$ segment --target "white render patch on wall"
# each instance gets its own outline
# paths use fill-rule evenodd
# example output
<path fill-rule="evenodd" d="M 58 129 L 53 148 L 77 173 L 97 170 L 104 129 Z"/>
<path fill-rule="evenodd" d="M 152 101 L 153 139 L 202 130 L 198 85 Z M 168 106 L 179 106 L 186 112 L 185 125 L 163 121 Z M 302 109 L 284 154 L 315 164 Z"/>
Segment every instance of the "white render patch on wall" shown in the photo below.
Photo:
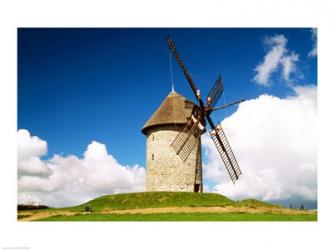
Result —
<path fill-rule="evenodd" d="M 183 126 L 175 125 L 165 125 L 151 128 L 147 134 L 147 153 L 146 157 L 147 161 L 147 168 L 146 191 L 173 191 L 194 192 L 194 187 L 197 161 L 201 170 L 201 159 L 197 160 L 198 155 L 201 155 L 201 151 L 199 152 L 201 145 L 200 139 L 197 144 L 185 162 L 179 157 L 170 145 L 181 130 L 182 130 Z"/>

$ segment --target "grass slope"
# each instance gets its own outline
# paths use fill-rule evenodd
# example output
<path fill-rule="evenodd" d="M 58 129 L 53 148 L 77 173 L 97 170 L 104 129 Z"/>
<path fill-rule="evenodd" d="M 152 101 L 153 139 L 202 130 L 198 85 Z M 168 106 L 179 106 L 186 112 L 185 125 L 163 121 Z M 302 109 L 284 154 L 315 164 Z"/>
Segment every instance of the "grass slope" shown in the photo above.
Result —
<path fill-rule="evenodd" d="M 117 194 L 113 195 L 105 195 L 78 206 L 69 208 L 66 208 L 66 210 L 73 211 L 84 211 L 84 206 L 90 206 L 93 212 L 98 212 L 107 209 L 127 209 L 148 208 L 171 207 L 195 207 L 222 206 L 235 205 L 238 203 L 231 200 L 224 196 L 219 194 L 209 193 L 200 193 L 178 192 L 144 192 L 140 193 Z"/>
<path fill-rule="evenodd" d="M 48 221 L 317 221 L 317 212 L 291 210 L 275 205 L 252 199 L 247 199 L 239 202 L 231 200 L 224 196 L 219 194 L 209 193 L 169 192 L 143 192 L 141 193 L 131 193 L 125 194 L 105 195 L 78 206 L 56 209 L 58 208 L 45 209 L 38 211 L 29 211 L 31 218 L 27 220 Z M 19 213 L 17 218 L 24 220 L 27 218 L 25 214 Z M 149 209 L 148 213 L 137 212 L 138 209 Z M 91 209 L 92 213 L 85 213 L 85 209 L 88 205 Z M 167 210 L 164 212 L 157 212 L 162 209 Z M 218 211 L 214 210 L 217 208 L 221 209 Z"/>
<path fill-rule="evenodd" d="M 255 208 L 262 207 L 271 208 L 275 207 L 277 208 L 282 206 L 268 203 L 253 199 L 244 199 L 246 200 L 242 200 L 240 203 L 241 206 L 246 206 L 251 208 Z"/>

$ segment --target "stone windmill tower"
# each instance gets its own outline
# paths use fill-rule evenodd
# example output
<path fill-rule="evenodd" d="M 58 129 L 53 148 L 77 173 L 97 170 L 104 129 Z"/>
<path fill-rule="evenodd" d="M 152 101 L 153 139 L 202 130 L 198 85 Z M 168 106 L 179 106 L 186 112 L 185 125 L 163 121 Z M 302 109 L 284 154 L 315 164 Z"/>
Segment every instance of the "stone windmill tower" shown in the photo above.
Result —
<path fill-rule="evenodd" d="M 180 157 L 176 157 L 174 149 L 170 146 L 178 134 L 183 130 L 191 116 L 195 104 L 173 90 L 172 90 L 159 107 L 146 123 L 142 129 L 142 133 L 146 135 L 147 144 L 146 157 L 146 169 L 147 173 L 146 180 L 146 191 L 173 191 L 196 192 L 202 192 L 202 174 L 201 151 L 201 142 L 197 143 L 185 162 Z"/>

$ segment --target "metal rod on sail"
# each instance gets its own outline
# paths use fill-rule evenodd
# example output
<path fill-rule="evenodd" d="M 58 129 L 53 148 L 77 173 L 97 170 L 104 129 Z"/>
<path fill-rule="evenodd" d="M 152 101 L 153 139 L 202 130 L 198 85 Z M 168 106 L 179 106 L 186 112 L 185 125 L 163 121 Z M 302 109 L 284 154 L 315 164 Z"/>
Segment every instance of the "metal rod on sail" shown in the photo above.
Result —
<path fill-rule="evenodd" d="M 233 103 L 228 104 L 218 107 L 212 109 L 211 111 L 214 111 L 226 108 L 231 106 L 234 105 L 238 104 L 245 101 L 245 99 L 244 99 L 237 101 Z"/>

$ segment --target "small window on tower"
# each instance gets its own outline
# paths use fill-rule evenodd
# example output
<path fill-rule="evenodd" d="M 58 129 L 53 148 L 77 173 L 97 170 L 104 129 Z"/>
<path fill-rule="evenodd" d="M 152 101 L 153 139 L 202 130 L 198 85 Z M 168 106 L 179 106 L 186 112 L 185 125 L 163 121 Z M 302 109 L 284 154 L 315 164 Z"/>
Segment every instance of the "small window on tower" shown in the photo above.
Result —
<path fill-rule="evenodd" d="M 154 160 L 154 154 L 152 154 L 152 160 Z"/>
<path fill-rule="evenodd" d="M 154 141 L 154 135 L 152 135 L 152 141 Z"/>

